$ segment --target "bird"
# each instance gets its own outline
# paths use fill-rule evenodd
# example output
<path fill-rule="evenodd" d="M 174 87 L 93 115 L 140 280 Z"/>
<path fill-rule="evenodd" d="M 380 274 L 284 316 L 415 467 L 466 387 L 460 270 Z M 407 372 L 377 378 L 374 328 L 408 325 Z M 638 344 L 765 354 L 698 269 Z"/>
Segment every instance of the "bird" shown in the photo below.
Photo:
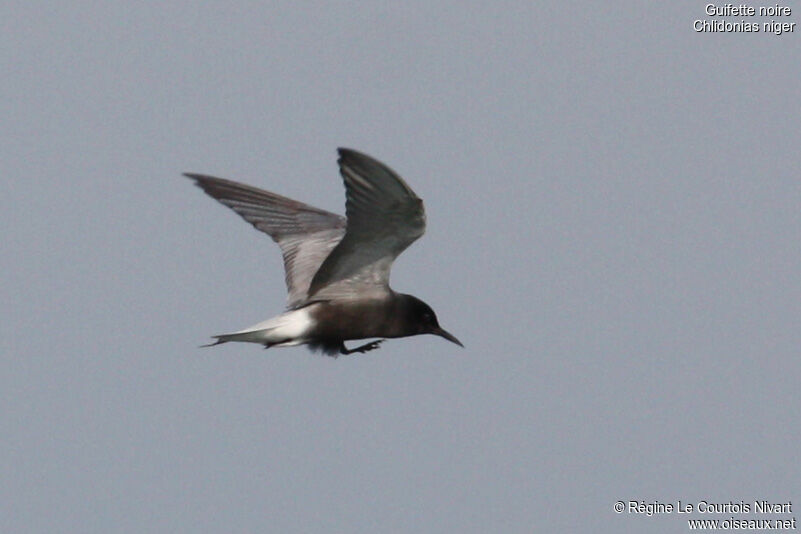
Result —
<path fill-rule="evenodd" d="M 260 344 L 265 348 L 303 345 L 329 356 L 363 353 L 377 349 L 386 339 L 432 333 L 464 348 L 458 339 L 440 326 L 436 314 L 430 306 L 416 297 L 394 291 L 389 285 L 390 270 L 395 259 L 424 233 L 426 224 L 423 202 L 396 172 L 372 157 L 352 149 L 338 148 L 338 164 L 346 192 L 346 217 L 341 216 L 246 184 L 202 174 L 183 173 L 208 195 L 234 211 L 258 230 L 267 234 L 277 243 L 282 252 L 288 296 L 286 312 L 239 331 L 212 336 L 215 341 L 203 346 L 213 346 L 229 342 L 248 342 Z M 350 349 L 346 348 L 345 341 L 381 338 Z"/>

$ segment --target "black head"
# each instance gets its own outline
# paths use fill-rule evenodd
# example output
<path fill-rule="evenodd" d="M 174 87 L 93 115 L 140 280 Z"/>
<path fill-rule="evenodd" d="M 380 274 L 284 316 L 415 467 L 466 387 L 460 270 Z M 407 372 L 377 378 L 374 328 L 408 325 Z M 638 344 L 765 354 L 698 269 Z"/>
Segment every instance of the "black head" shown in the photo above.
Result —
<path fill-rule="evenodd" d="M 423 334 L 433 334 L 444 338 L 464 348 L 462 343 L 454 336 L 439 326 L 436 315 L 431 307 L 419 299 L 410 295 L 399 295 L 402 299 L 406 325 L 413 333 L 410 335 Z"/>

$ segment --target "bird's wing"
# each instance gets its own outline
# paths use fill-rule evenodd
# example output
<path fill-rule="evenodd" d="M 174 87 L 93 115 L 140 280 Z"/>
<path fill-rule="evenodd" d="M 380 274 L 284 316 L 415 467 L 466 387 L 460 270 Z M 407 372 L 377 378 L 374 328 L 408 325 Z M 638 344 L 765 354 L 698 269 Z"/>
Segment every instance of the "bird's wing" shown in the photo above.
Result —
<path fill-rule="evenodd" d="M 425 232 L 425 218 L 423 202 L 395 172 L 375 159 L 350 149 L 340 148 L 338 161 L 346 189 L 346 202 L 347 224 L 345 235 L 322 264 L 312 280 L 309 292 L 309 299 L 344 299 L 357 297 L 383 296 L 389 293 L 389 278 L 391 266 L 397 256 Z"/>
<path fill-rule="evenodd" d="M 343 217 L 273 193 L 232 181 L 204 175 L 187 173 L 205 193 L 232 209 L 257 229 L 268 234 L 280 246 L 283 255 L 289 308 L 299 306 L 306 301 L 312 279 L 325 259 L 344 236 L 346 221 Z"/>

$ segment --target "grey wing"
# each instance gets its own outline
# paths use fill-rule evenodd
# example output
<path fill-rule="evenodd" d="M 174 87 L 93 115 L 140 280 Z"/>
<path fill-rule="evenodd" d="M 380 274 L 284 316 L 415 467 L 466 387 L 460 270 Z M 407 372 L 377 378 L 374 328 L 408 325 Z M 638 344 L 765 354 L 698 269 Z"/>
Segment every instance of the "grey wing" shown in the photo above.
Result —
<path fill-rule="evenodd" d="M 399 175 L 380 162 L 364 154 L 348 149 L 340 148 L 338 161 L 346 189 L 346 202 L 347 224 L 345 235 L 319 268 L 312 281 L 309 291 L 309 298 L 350 298 L 357 295 L 364 297 L 386 295 L 389 291 L 389 278 L 391 266 L 396 257 L 425 232 L 425 217 L 423 203 Z"/>
<path fill-rule="evenodd" d="M 313 277 L 326 258 L 345 235 L 346 219 L 340 216 L 276 194 L 236 182 L 204 175 L 187 173 L 186 176 L 194 180 L 199 187 L 210 196 L 230 208 L 259 230 L 269 235 L 280 246 L 283 256 L 289 308 L 299 306 L 306 301 Z"/>

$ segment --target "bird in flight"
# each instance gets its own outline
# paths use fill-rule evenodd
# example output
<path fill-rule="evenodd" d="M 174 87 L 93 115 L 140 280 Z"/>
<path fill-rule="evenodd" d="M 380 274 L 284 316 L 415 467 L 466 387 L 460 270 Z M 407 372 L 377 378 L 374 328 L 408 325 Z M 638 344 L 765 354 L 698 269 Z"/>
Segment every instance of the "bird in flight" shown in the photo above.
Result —
<path fill-rule="evenodd" d="M 234 341 L 263 344 L 265 348 L 293 346 L 305 344 L 328 355 L 363 353 L 377 348 L 385 339 L 433 333 L 463 347 L 459 340 L 441 327 L 432 308 L 414 296 L 395 292 L 388 285 L 393 260 L 426 231 L 423 203 L 399 175 L 382 163 L 365 154 L 340 147 L 338 163 L 346 191 L 346 218 L 273 193 L 237 182 L 194 173 L 186 173 L 205 193 L 233 210 L 257 229 L 269 235 L 280 246 L 283 256 L 288 297 L 287 312 L 237 332 L 213 336 L 217 340 L 208 346 Z M 383 338 L 347 350 L 344 341 Z"/>

